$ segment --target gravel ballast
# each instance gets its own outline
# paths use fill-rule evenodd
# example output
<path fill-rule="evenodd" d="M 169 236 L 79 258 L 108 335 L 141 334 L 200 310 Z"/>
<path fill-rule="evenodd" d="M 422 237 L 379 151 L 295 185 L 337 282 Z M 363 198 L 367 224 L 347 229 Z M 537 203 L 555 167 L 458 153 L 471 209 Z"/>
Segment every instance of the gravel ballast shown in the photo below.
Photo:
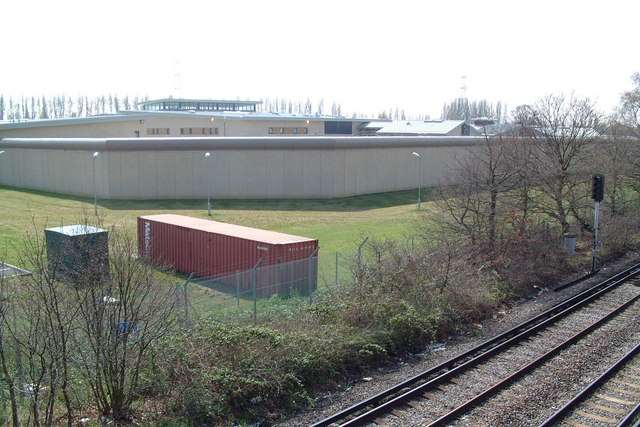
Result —
<path fill-rule="evenodd" d="M 536 298 L 518 301 L 512 307 L 505 307 L 491 319 L 475 327 L 474 331 L 461 336 L 453 337 L 446 342 L 444 346 L 438 345 L 424 353 L 407 357 L 393 366 L 367 373 L 360 379 L 342 384 L 337 391 L 317 397 L 315 407 L 304 411 L 280 423 L 281 426 L 298 426 L 309 425 L 373 395 L 471 348 L 491 337 L 496 335 L 524 321 L 616 273 L 637 262 L 638 254 L 631 254 L 604 269 L 594 277 L 555 293 L 550 289 L 541 289 Z"/>

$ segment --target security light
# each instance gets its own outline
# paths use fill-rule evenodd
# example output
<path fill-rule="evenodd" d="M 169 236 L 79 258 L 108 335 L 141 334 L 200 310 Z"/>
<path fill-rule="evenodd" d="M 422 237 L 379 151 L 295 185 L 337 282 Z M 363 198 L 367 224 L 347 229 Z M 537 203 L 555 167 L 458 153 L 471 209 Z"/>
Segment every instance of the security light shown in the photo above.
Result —
<path fill-rule="evenodd" d="M 94 152 L 92 156 L 94 157 L 92 158 L 97 158 L 100 154 L 99 152 Z"/>

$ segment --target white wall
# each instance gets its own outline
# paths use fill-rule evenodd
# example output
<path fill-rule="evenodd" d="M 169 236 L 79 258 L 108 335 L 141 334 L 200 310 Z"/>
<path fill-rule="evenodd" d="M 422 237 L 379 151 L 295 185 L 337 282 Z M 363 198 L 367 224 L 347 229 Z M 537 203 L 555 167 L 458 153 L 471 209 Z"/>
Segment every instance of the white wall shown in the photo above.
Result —
<path fill-rule="evenodd" d="M 98 193 L 101 198 L 128 199 L 185 199 L 206 197 L 209 181 L 214 198 L 327 198 L 417 188 L 420 161 L 410 154 L 414 150 L 422 155 L 423 169 L 421 181 L 422 186 L 432 186 L 437 184 L 457 156 L 464 156 L 469 146 L 451 145 L 406 147 L 390 145 L 382 147 L 354 148 L 334 147 L 307 149 L 264 148 L 248 149 L 209 149 L 212 155 L 206 162 L 202 157 L 203 151 L 102 151 L 96 162 L 96 174 Z M 92 151 L 21 148 L 3 148 L 1 143 L 0 148 L 7 150 L 0 158 L 0 184 L 67 194 L 89 196 L 93 194 Z"/>

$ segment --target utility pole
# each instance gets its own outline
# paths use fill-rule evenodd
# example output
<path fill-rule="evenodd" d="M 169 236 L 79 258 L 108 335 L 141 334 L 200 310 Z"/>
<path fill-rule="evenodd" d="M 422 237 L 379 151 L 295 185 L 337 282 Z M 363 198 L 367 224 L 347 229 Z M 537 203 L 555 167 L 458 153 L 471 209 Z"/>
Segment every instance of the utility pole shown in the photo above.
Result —
<path fill-rule="evenodd" d="M 593 231 L 592 254 L 592 265 L 591 272 L 595 273 L 599 268 L 598 252 L 599 246 L 599 231 L 600 209 L 600 204 L 603 200 L 604 196 L 604 189 L 605 179 L 604 175 L 598 174 L 593 175 L 592 186 L 592 198 L 594 201 L 594 220 Z"/>

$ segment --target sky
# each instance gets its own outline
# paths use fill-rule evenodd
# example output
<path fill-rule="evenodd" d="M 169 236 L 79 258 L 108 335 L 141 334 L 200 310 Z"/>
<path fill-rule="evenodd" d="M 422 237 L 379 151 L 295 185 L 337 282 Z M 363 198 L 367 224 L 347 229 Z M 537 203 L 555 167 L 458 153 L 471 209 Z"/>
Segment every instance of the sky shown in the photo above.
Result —
<path fill-rule="evenodd" d="M 614 108 L 622 92 L 631 88 L 631 74 L 640 70 L 640 34 L 637 29 L 640 6 L 639 0 L 553 0 L 363 1 L 193 0 L 173 1 L 153 0 L 66 1 L 1 0 L 0 93 L 7 95 L 92 95 L 108 93 L 159 97 L 174 96 L 223 99 L 293 98 L 340 102 L 343 112 L 370 114 L 396 107 L 410 114 L 428 114 L 437 119 L 444 103 L 461 95 L 462 81 L 466 81 L 466 96 L 470 99 L 500 100 L 511 108 L 552 93 L 572 93 L 593 98 L 604 112 Z"/>

